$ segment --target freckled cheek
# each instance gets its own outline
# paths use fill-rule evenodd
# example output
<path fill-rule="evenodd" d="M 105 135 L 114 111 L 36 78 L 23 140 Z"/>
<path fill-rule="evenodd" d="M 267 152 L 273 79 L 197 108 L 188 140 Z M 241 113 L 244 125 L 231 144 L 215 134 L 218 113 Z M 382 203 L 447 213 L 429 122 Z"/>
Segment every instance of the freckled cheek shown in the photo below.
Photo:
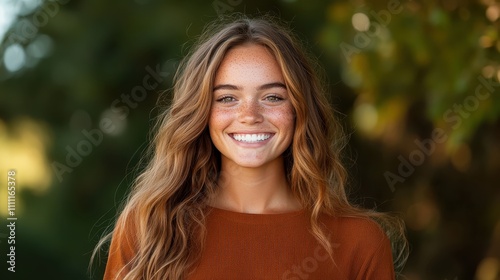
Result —
<path fill-rule="evenodd" d="M 286 106 L 278 109 L 271 112 L 270 116 L 275 124 L 280 126 L 283 128 L 287 128 L 293 130 L 295 125 L 295 117 L 293 112 L 293 108 L 290 106 L 291 107 Z"/>
<path fill-rule="evenodd" d="M 229 111 L 229 110 L 221 108 L 216 108 L 216 107 L 211 110 L 209 121 L 209 124 L 210 130 L 221 130 L 225 128 L 229 123 L 231 119 L 231 116 L 235 114 L 230 112 Z"/>

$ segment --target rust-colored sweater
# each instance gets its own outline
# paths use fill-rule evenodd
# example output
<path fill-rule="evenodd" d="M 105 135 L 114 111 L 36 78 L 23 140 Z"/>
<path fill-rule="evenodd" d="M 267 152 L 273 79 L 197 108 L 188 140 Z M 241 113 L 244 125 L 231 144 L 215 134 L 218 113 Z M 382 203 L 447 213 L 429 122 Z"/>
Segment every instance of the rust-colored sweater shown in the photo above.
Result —
<path fill-rule="evenodd" d="M 375 222 L 370 219 L 322 216 L 320 220 L 326 227 L 333 247 L 333 261 L 309 231 L 309 215 L 304 210 L 280 214 L 250 214 L 233 212 L 212 207 L 206 223 L 207 231 L 206 242 L 198 266 L 187 278 L 188 280 L 213 279 L 252 279 L 325 280 L 329 279 L 342 280 L 391 280 L 395 279 L 390 242 Z M 122 232 L 115 232 L 111 245 L 104 280 L 112 280 L 116 275 L 133 256 L 133 248 L 131 238 Z"/>

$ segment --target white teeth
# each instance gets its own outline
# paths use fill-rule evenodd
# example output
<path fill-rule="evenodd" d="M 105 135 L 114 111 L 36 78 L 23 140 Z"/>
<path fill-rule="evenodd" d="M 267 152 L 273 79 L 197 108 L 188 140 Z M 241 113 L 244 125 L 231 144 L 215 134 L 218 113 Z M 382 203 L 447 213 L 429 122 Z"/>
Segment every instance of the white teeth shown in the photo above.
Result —
<path fill-rule="evenodd" d="M 233 134 L 233 138 L 236 140 L 240 142 L 253 143 L 266 140 L 271 137 L 271 134 Z"/>

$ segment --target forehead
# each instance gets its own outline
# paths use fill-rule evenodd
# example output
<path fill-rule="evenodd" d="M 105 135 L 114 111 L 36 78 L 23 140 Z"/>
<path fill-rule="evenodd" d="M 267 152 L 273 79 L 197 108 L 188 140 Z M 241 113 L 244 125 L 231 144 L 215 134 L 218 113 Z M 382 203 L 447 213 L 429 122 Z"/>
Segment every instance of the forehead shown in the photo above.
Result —
<path fill-rule="evenodd" d="M 276 82 L 284 82 L 283 79 L 281 69 L 273 54 L 264 46 L 256 44 L 246 44 L 231 48 L 224 57 L 219 68 L 216 73 L 215 83 L 228 80 L 245 80 L 249 81 L 253 78 L 276 80 Z"/>

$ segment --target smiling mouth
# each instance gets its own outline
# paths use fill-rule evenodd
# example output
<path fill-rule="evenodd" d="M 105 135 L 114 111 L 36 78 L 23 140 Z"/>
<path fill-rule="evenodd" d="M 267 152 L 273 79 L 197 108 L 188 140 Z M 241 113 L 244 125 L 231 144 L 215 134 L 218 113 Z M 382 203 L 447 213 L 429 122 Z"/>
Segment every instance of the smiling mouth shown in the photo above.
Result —
<path fill-rule="evenodd" d="M 266 133 L 263 133 L 259 134 L 231 134 L 231 137 L 237 141 L 239 142 L 250 143 L 255 143 L 264 141 L 268 139 L 272 136 L 272 134 Z"/>

